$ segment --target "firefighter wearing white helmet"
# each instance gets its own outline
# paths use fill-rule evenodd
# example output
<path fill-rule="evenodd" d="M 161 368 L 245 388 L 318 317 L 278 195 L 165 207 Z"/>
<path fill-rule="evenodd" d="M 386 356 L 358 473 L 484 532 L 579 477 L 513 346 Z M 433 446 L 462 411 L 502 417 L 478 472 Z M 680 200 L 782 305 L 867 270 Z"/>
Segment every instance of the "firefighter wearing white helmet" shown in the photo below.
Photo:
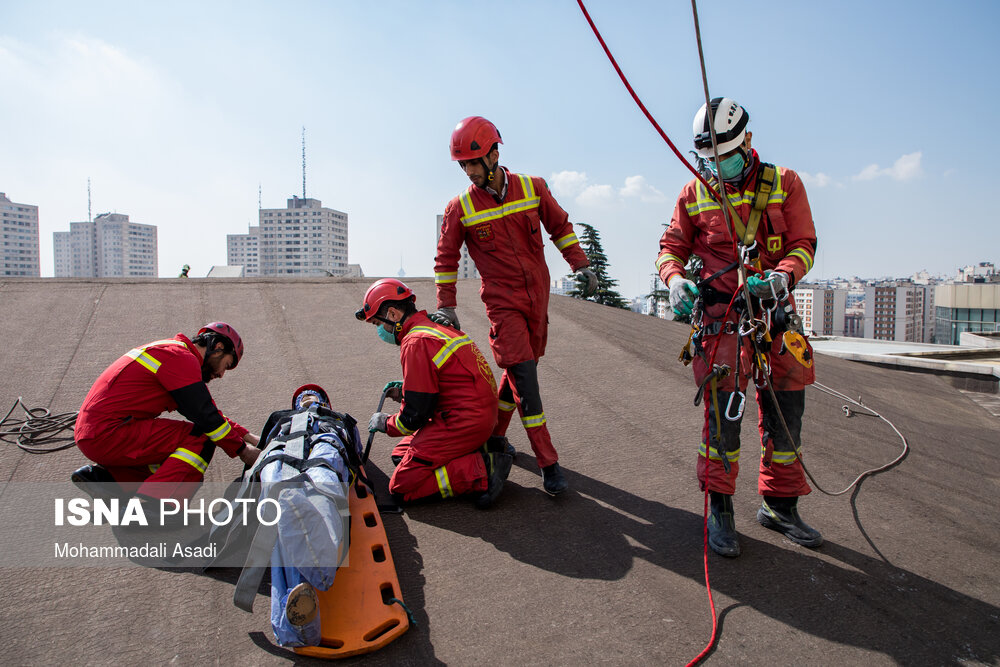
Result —
<path fill-rule="evenodd" d="M 807 548 L 822 544 L 821 534 L 801 520 L 796 500 L 811 491 L 798 456 L 805 387 L 815 380 L 809 344 L 801 338 L 809 363 L 782 351 L 783 332 L 772 330 L 773 344 L 764 343 L 754 369 L 745 361 L 755 350 L 749 338 L 740 336 L 743 315 L 760 316 L 762 299 L 787 298 L 791 304 L 790 290 L 812 268 L 817 238 L 804 186 L 795 171 L 762 162 L 752 146 L 748 112 L 734 100 L 725 97 L 712 99 L 709 114 L 702 104 L 693 121 L 694 147 L 704 163 L 706 180 L 725 192 L 731 206 L 728 221 L 718 201 L 697 178 L 682 188 L 671 221 L 661 239 L 656 268 L 670 291 L 670 301 L 675 313 L 696 317 L 691 358 L 696 384 L 704 389 L 704 421 L 696 471 L 702 488 L 710 491 L 709 546 L 722 556 L 736 557 L 741 550 L 734 523 L 732 495 L 739 470 L 742 406 L 751 370 L 769 374 L 776 402 L 761 377 L 754 377 L 760 414 L 761 455 L 757 489 L 764 498 L 757 521 Z M 747 304 L 739 296 L 741 248 L 756 248 L 757 259 L 743 267 L 753 303 Z M 686 277 L 685 266 L 692 254 L 703 259 L 697 285 Z M 727 365 L 732 372 L 720 375 L 714 369 Z"/>

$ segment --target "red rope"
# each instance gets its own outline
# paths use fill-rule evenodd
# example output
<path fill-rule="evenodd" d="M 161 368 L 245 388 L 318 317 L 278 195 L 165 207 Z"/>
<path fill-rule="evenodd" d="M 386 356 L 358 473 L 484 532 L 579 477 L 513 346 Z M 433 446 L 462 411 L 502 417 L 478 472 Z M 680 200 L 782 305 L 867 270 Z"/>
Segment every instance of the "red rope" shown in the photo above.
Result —
<path fill-rule="evenodd" d="M 687 161 L 650 113 L 637 95 L 609 49 L 586 8 L 582 0 L 576 1 L 608 58 L 630 95 L 643 113 L 682 164 L 705 186 L 708 192 L 716 195 L 721 206 L 725 208 L 727 196 L 723 188 L 721 193 L 717 193 L 709 183 Z M 709 494 L 706 478 L 704 502 L 704 546 L 703 553 L 705 580 L 713 622 L 712 634 L 709 642 L 698 656 L 688 663 L 688 667 L 696 664 L 704 658 L 715 644 L 717 634 L 718 624 L 709 578 L 708 557 L 708 526 Z M 728 319 L 729 312 L 735 300 L 735 293 L 723 321 Z M 713 360 L 718 347 L 718 341 L 712 355 Z M 733 234 L 734 248 L 735 252 L 735 234 Z M 710 466 L 706 465 L 706 476 Z M 709 454 L 706 449 L 706 460 Z"/>
<path fill-rule="evenodd" d="M 706 589 L 707 589 L 713 623 L 712 630 L 712 634 L 709 642 L 699 654 L 686 665 L 690 667 L 699 663 L 708 653 L 715 644 L 718 626 L 718 621 L 711 589 L 709 577 L 708 556 L 708 529 L 709 495 L 708 486 L 706 482 L 704 497 L 704 540 L 703 555 Z M 708 473 L 708 467 L 706 464 L 706 476 Z"/>
<path fill-rule="evenodd" d="M 716 193 L 712 187 L 688 162 L 662 129 L 637 95 L 609 49 L 595 24 L 591 18 L 582 0 L 576 0 L 581 10 L 610 61 L 631 96 L 648 120 L 677 157 L 684 165 L 710 192 Z"/>

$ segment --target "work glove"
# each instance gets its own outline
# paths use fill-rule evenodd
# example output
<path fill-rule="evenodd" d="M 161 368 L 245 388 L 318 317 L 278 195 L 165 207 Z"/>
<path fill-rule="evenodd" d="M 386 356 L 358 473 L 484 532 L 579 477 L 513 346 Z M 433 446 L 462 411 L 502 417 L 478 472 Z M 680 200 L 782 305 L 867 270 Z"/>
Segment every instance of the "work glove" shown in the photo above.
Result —
<path fill-rule="evenodd" d="M 685 278 L 679 274 L 674 274 L 669 280 L 668 286 L 669 290 L 669 302 L 675 314 L 682 315 L 691 315 L 693 308 L 695 299 L 700 295 L 697 286 L 690 280 Z"/>
<path fill-rule="evenodd" d="M 584 267 L 579 269 L 576 274 L 578 278 L 587 280 L 586 286 L 584 289 L 584 297 L 589 297 L 596 293 L 598 286 L 598 276 L 588 267 Z"/>
<path fill-rule="evenodd" d="M 460 330 L 460 325 L 454 307 L 445 307 L 437 309 L 437 311 L 428 315 L 429 319 L 436 323 L 455 328 L 456 330 Z"/>
<path fill-rule="evenodd" d="M 400 402 L 402 397 L 402 381 L 390 381 L 384 386 L 383 392 L 386 397 L 396 402 Z"/>
<path fill-rule="evenodd" d="M 387 413 L 377 412 L 372 415 L 369 422 L 369 433 L 380 432 L 385 433 L 386 431 L 387 420 L 391 415 Z"/>
<path fill-rule="evenodd" d="M 788 293 L 788 275 L 782 271 L 766 270 L 763 276 L 750 276 L 747 280 L 747 286 L 752 294 L 761 299 L 773 299 L 780 300 Z"/>

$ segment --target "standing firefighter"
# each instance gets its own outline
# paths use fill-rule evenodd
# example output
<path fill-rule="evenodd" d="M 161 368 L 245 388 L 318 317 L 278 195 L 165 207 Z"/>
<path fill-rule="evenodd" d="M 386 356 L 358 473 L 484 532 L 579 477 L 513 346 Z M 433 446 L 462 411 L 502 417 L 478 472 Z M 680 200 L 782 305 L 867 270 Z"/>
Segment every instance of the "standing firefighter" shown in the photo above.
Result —
<path fill-rule="evenodd" d="M 495 436 L 504 437 L 516 406 L 542 472 L 544 490 L 553 495 L 563 492 L 568 486 L 546 425 L 537 376 L 537 365 L 546 348 L 550 278 L 544 255 L 543 227 L 572 269 L 587 280 L 587 296 L 597 289 L 598 278 L 591 270 L 566 213 L 557 203 L 542 178 L 514 173 L 499 165 L 500 133 L 490 121 L 475 115 L 460 122 L 451 135 L 450 152 L 472 183 L 466 191 L 447 204 L 437 251 L 435 270 L 438 310 L 430 317 L 439 322 L 449 321 L 458 329 L 456 309 L 456 280 L 461 248 L 464 242 L 482 278 L 481 294 L 490 322 L 490 345 L 497 363 L 504 371 L 498 392 L 499 404 Z"/>
<path fill-rule="evenodd" d="M 681 358 L 693 361 L 695 379 L 704 402 L 705 419 L 697 467 L 698 481 L 710 492 L 709 545 L 722 556 L 735 557 L 741 553 L 734 522 L 732 497 L 739 469 L 741 420 L 748 379 L 753 377 L 758 401 L 761 448 L 758 489 L 764 500 L 756 518 L 762 524 L 809 548 L 822 544 L 821 534 L 802 521 L 797 510 L 797 498 L 810 492 L 798 454 L 806 385 L 814 381 L 811 350 L 801 334 L 790 291 L 812 266 L 816 245 L 815 230 L 804 187 L 795 171 L 762 162 L 752 146 L 746 110 L 730 98 L 714 98 L 708 115 L 704 104 L 694 118 L 694 145 L 703 160 L 703 173 L 716 185 L 721 177 L 730 208 L 728 224 L 720 204 L 697 178 L 682 189 L 670 223 L 660 241 L 660 253 L 656 262 L 660 277 L 669 286 L 671 307 L 679 314 L 692 314 L 694 355 L 687 346 Z M 698 285 L 685 277 L 685 264 L 693 253 L 703 259 Z M 713 148 L 709 119 L 714 119 L 717 154 Z"/>
<path fill-rule="evenodd" d="M 84 466 L 72 474 L 71 480 L 85 488 L 98 490 L 101 483 L 137 484 L 139 496 L 149 498 L 189 498 L 201 481 L 217 446 L 231 457 L 238 457 L 246 464 L 252 464 L 259 454 L 256 436 L 221 413 L 210 394 L 207 383 L 235 368 L 243 355 L 243 344 L 235 330 L 224 322 L 213 322 L 201 328 L 192 339 L 182 334 L 135 348 L 121 357 L 103 372 L 86 396 L 76 421 L 75 436 L 79 450 L 98 465 Z M 188 421 L 160 418 L 160 413 L 177 410 Z"/>
<path fill-rule="evenodd" d="M 426 498 L 448 498 L 461 495 L 473 495 L 477 508 L 486 509 L 495 502 L 510 471 L 513 459 L 504 449 L 504 438 L 491 438 L 497 414 L 496 382 L 488 362 L 470 338 L 454 328 L 430 320 L 425 311 L 417 311 L 413 292 L 398 279 L 382 279 L 372 284 L 366 292 L 362 306 L 355 314 L 357 319 L 376 325 L 379 339 L 399 346 L 403 377 L 400 387 L 387 387 L 386 395 L 402 402 L 397 414 L 379 412 L 372 415 L 368 430 L 403 438 L 393 451 L 393 459 L 397 466 L 390 480 L 389 491 L 403 503 Z"/>

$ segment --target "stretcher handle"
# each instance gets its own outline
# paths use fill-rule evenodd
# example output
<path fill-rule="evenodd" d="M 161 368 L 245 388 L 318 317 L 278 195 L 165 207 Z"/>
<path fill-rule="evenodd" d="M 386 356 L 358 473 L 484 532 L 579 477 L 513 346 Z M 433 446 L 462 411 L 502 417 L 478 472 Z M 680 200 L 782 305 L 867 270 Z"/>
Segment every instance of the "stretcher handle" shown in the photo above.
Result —
<path fill-rule="evenodd" d="M 368 462 L 371 447 L 373 443 L 375 432 L 373 431 L 369 433 L 369 434 L 366 446 L 362 458 L 362 466 Z M 376 412 L 381 412 L 383 407 L 384 402 L 391 387 L 388 384 L 382 391 Z"/>

